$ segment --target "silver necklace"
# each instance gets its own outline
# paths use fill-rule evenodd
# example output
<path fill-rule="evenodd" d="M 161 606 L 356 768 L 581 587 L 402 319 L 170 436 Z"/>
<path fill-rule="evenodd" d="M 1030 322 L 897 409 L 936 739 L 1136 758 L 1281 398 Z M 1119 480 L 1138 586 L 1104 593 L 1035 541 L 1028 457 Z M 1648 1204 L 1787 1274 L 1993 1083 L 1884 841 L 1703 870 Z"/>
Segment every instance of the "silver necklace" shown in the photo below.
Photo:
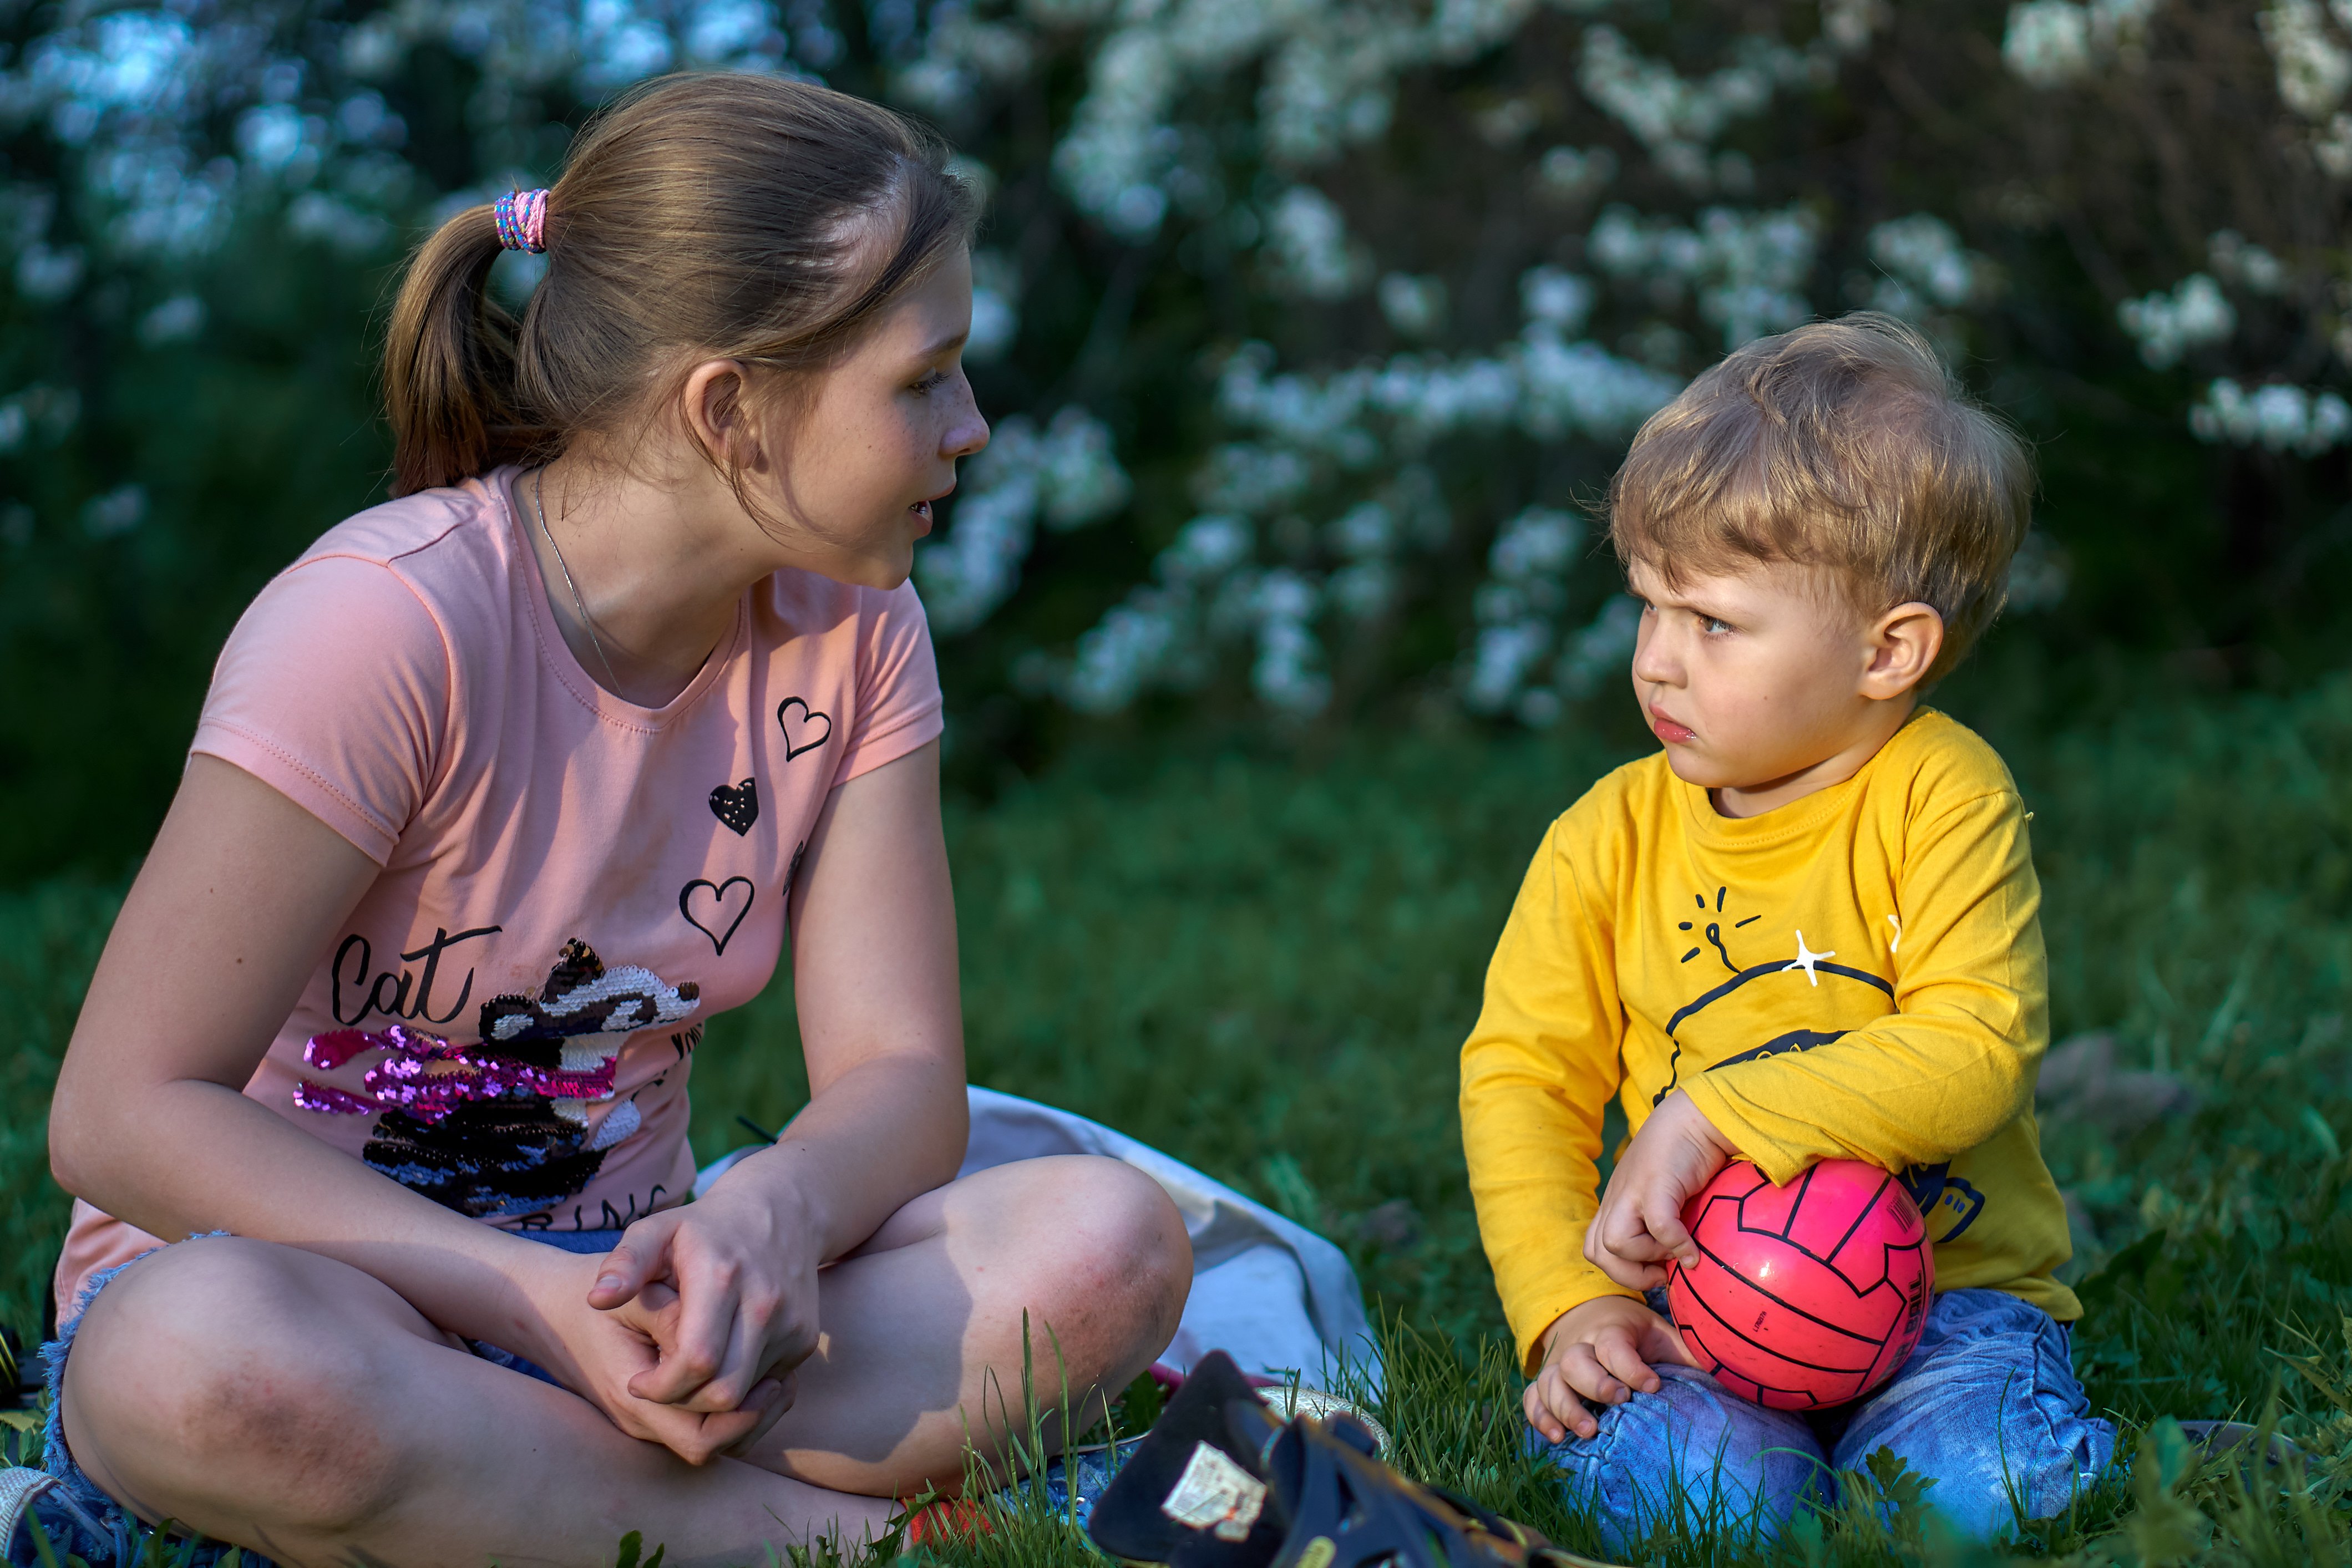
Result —
<path fill-rule="evenodd" d="M 599 638 L 596 627 L 549 527 L 543 506 L 543 467 L 534 474 L 534 507 L 540 528 L 558 562 L 559 570 L 573 600 L 576 611 L 608 677 L 608 688 L 618 695 L 618 679 Z"/>

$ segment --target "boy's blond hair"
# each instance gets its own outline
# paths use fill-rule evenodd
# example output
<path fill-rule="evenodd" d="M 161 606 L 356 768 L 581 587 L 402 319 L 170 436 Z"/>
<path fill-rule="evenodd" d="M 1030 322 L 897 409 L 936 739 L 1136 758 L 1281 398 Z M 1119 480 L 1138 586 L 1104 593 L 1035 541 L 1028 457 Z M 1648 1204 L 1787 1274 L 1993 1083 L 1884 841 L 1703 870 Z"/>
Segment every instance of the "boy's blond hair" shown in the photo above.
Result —
<path fill-rule="evenodd" d="M 2007 423 L 1967 396 L 1922 333 L 1890 316 L 1859 313 L 1750 342 L 1706 371 L 1642 427 L 1608 492 L 1611 538 L 1622 562 L 1643 561 L 1673 586 L 1772 559 L 1828 568 L 1843 580 L 1847 597 L 1866 615 L 1915 601 L 1935 607 L 1945 622 L 1944 647 L 1927 680 L 1933 683 L 1957 665 L 2006 601 L 2008 567 L 2028 525 L 2034 473 L 2025 443 Z"/>

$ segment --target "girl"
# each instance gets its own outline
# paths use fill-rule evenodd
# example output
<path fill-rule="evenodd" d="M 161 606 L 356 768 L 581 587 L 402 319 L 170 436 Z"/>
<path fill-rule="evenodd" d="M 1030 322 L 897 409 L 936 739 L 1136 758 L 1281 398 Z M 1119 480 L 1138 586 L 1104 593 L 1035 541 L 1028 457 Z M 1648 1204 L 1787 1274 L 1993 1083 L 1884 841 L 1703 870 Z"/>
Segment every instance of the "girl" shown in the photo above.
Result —
<path fill-rule="evenodd" d="M 652 83 L 584 133 L 558 184 L 453 217 L 411 263 L 385 353 L 399 497 L 340 524 L 260 594 L 223 652 L 182 788 L 114 928 L 62 1070 L 50 1124 L 54 1169 L 79 1201 L 59 1271 L 53 1474 L 87 1512 L 177 1521 L 284 1561 L 599 1562 L 633 1529 L 680 1563 L 754 1562 L 772 1542 L 872 1532 L 902 1495 L 960 1478 L 965 1439 L 999 1457 L 1025 1347 L 1082 1402 L 1137 1374 L 1171 1337 L 1191 1275 L 1182 1222 L 1157 1186 L 1114 1161 L 1045 1159 L 955 1179 L 967 1136 L 956 947 L 936 778 L 941 698 L 909 559 L 962 458 L 988 439 L 959 362 L 969 323 L 971 202 L 934 141 L 874 105 L 794 81 L 709 75 Z M 690 1205 L 686 1084 L 705 1021 L 767 985 L 787 934 L 813 1100 L 782 1135 Z M 546 252 L 548 270 L 518 325 L 484 294 L 501 246 Z"/>

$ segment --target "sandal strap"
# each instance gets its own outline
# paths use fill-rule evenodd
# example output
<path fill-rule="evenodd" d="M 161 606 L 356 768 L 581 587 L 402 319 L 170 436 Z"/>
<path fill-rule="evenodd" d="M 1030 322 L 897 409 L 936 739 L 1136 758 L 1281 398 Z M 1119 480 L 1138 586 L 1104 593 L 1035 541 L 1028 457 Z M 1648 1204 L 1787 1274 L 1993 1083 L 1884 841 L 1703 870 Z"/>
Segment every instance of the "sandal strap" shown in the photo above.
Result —
<path fill-rule="evenodd" d="M 0 1554 L 4 1554 L 37 1498 L 58 1486 L 57 1479 L 41 1470 L 19 1467 L 11 1467 L 0 1471 Z"/>

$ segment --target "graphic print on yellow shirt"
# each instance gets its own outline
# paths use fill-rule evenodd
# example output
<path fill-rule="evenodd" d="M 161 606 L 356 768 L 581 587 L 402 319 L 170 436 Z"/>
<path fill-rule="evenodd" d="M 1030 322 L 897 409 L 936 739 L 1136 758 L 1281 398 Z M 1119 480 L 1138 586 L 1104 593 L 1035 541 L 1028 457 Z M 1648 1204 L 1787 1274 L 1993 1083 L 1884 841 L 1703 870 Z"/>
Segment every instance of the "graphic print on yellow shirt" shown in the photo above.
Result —
<path fill-rule="evenodd" d="M 1657 755 L 1612 773 L 1555 823 L 1529 870 L 1490 967 L 1483 1013 L 1463 1052 L 1465 1147 L 1482 1235 L 1524 1361 L 1559 1314 L 1601 1293 L 1632 1294 L 1581 1259 L 1582 1232 L 1597 1208 L 1602 1113 L 1614 1096 L 1636 1132 L 1664 1096 L 1681 1090 L 1736 1148 L 1781 1183 L 1821 1158 L 1856 1157 L 1898 1174 L 1919 1201 L 1936 1245 L 1937 1286 L 2003 1288 L 2070 1320 L 2080 1308 L 2052 1271 L 2070 1255 L 2062 1201 L 2041 1160 L 2031 1093 L 2046 1038 L 2046 976 L 2024 812 L 2004 767 L 1983 741 L 1943 715 L 1922 710 L 1853 779 L 1757 819 L 1725 819 Z"/>
<path fill-rule="evenodd" d="M 1665 1082 L 1648 1099 L 1653 1109 L 1679 1086 L 1686 1040 L 1706 1071 L 1828 1044 L 1881 1017 L 1895 997 L 1891 960 L 1885 976 L 1837 961 L 1839 949 L 1811 950 L 1801 927 L 1794 930 L 1795 954 L 1784 962 L 1778 954 L 1748 966 L 1735 961 L 1727 935 L 1764 920 L 1762 914 L 1735 919 L 1725 908 L 1732 889 L 1718 885 L 1711 904 L 1704 894 L 1694 895 L 1696 916 L 1675 923 L 1678 933 L 1697 933 L 1703 945 L 1690 947 L 1679 959 L 1686 967 L 1711 956 L 1729 976 L 1677 1010 L 1664 1028 L 1672 1046 Z M 1895 1172 L 1921 1210 L 1931 1239 L 1940 1244 L 1957 1239 L 1973 1225 L 1985 1207 L 1984 1195 L 1943 1160 Z M 1789 1029 L 1750 1048 L 1720 1053 L 1706 1047 L 1709 1040 L 1726 1037 L 1732 1045 L 1796 1017 L 1809 1018 L 1811 1026 Z M 1888 961 L 1900 950 L 1900 917 L 1890 913 L 1884 951 Z M 1838 981 L 1867 988 L 1877 994 L 1843 992 Z M 1757 980 L 1770 983 L 1761 991 L 1738 996 Z M 1819 996 L 1826 976 L 1831 982 L 1829 997 Z M 1801 986 L 1778 977 L 1801 974 Z M 1701 1017 L 1719 1004 L 1728 1004 L 1711 1018 Z M 1833 1020 L 1854 1019 L 1840 1028 Z"/>

